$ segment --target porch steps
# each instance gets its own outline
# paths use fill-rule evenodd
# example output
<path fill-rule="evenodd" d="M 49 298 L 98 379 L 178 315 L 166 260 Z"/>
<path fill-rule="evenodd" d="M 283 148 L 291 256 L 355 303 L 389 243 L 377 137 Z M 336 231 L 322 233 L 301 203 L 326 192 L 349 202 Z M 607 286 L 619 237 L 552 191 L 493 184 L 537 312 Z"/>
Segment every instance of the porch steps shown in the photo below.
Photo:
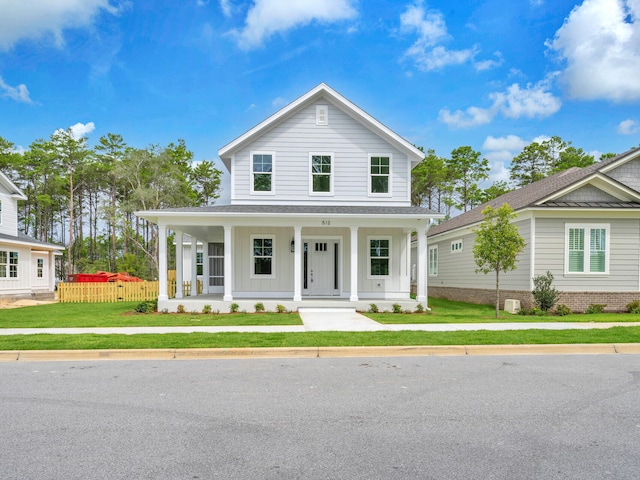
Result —
<path fill-rule="evenodd" d="M 305 307 L 297 309 L 306 331 L 375 331 L 388 329 L 387 327 L 364 316 L 356 312 L 356 308 L 338 308 Z"/>

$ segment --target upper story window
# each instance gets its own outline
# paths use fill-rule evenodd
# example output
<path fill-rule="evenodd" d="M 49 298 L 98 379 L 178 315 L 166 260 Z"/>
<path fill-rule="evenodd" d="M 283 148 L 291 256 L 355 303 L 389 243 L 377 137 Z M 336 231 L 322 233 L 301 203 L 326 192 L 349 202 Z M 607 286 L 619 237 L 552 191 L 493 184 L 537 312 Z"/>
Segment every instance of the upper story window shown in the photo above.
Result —
<path fill-rule="evenodd" d="M 274 193 L 273 177 L 274 165 L 274 154 L 271 152 L 252 152 L 251 156 L 252 162 L 252 184 L 251 182 L 252 193 L 267 194 Z"/>
<path fill-rule="evenodd" d="M 317 105 L 316 108 L 316 124 L 319 125 L 328 125 L 328 106 L 326 105 Z"/>
<path fill-rule="evenodd" d="M 390 253 L 391 241 L 390 237 L 378 237 L 374 238 L 369 238 L 369 277 L 388 277 L 390 274 Z"/>
<path fill-rule="evenodd" d="M 323 153 L 319 154 L 310 154 L 310 183 L 311 189 L 310 194 L 321 195 L 331 195 L 333 191 L 333 154 L 329 153 Z"/>
<path fill-rule="evenodd" d="M 429 248 L 429 253 L 428 274 L 431 276 L 438 276 L 438 246 L 434 246 Z"/>
<path fill-rule="evenodd" d="M 566 226 L 565 273 L 578 273 L 595 274 L 608 273 L 609 269 L 609 250 L 608 246 L 609 224 L 582 225 L 568 224 Z"/>
<path fill-rule="evenodd" d="M 463 250 L 463 241 L 462 239 L 458 239 L 451 242 L 451 253 L 460 252 Z"/>
<path fill-rule="evenodd" d="M 369 194 L 381 194 L 383 195 L 390 194 L 390 178 L 391 156 L 369 156 Z"/>

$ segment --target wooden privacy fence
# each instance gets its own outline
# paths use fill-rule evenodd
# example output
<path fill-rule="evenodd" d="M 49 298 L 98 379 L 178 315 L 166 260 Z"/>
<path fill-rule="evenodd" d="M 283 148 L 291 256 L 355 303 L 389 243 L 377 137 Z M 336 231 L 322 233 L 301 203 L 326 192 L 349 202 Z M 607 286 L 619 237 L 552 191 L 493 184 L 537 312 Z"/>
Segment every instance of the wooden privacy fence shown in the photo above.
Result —
<path fill-rule="evenodd" d="M 98 282 L 76 283 L 58 283 L 58 301 L 62 303 L 105 303 L 120 302 L 153 300 L 157 299 L 159 292 L 159 281 L 146 281 L 142 282 L 114 282 L 104 283 Z M 171 298 L 175 297 L 176 289 L 176 281 L 168 281 L 168 296 Z M 191 282 L 183 282 L 183 294 L 186 298 L 191 292 Z M 197 294 L 202 294 L 202 281 L 197 280 Z"/>

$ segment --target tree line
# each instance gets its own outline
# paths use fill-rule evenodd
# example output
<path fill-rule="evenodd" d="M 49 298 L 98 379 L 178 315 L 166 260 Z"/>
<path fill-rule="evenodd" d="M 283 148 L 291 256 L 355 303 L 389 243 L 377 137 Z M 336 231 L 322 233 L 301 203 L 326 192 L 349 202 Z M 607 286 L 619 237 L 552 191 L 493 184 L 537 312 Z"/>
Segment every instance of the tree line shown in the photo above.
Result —
<path fill-rule="evenodd" d="M 464 146 L 454 149 L 449 157 L 441 157 L 432 149 L 427 150 L 424 160 L 412 170 L 412 204 L 429 208 L 450 217 L 452 210 L 464 212 L 512 190 L 573 167 L 584 167 L 595 163 L 596 159 L 581 148 L 576 147 L 556 136 L 546 140 L 529 144 L 516 156 L 512 159 L 510 169 L 510 182 L 496 181 L 484 189 L 478 186 L 489 178 L 489 161 L 469 146 Z M 612 152 L 601 156 L 599 160 L 615 156 Z"/>
<path fill-rule="evenodd" d="M 153 145 L 143 148 L 129 147 L 121 135 L 110 133 L 101 137 L 93 148 L 89 148 L 86 136 L 76 138 L 71 129 L 55 131 L 49 138 L 36 140 L 23 152 L 16 152 L 14 143 L 0 137 L 0 170 L 22 189 L 28 200 L 19 203 L 19 222 L 21 230 L 40 241 L 66 245 L 58 277 L 77 272 L 124 271 L 148 279 L 157 278 L 158 258 L 158 235 L 157 226 L 135 216 L 134 211 L 211 205 L 219 196 L 221 173 L 211 161 L 194 162 L 194 156 L 182 139 L 164 146 Z M 572 167 L 583 167 L 595 163 L 593 156 L 557 137 L 528 145 L 511 161 L 510 182 L 498 181 L 483 189 L 479 186 L 489 178 L 489 162 L 470 146 L 455 148 L 448 157 L 441 157 L 432 149 L 426 150 L 424 160 L 412 170 L 412 203 L 450 216 L 453 210 L 464 212 L 511 190 Z M 607 154 L 600 158 L 607 158 L 615 154 Z"/>
<path fill-rule="evenodd" d="M 24 233 L 39 240 L 68 246 L 57 273 L 59 279 L 73 272 L 124 271 L 148 279 L 157 277 L 158 227 L 135 216 L 133 212 L 139 210 L 210 205 L 219 195 L 221 173 L 211 161 L 194 162 L 193 154 L 182 139 L 164 146 L 151 145 L 146 148 L 129 147 L 121 135 L 110 133 L 100 138 L 94 148 L 88 148 L 86 136 L 76 138 L 71 129 L 55 131 L 48 139 L 36 139 L 25 152 L 17 153 L 13 143 L 0 136 L 0 170 L 25 193 L 27 200 L 19 203 L 18 217 L 20 228 Z"/>

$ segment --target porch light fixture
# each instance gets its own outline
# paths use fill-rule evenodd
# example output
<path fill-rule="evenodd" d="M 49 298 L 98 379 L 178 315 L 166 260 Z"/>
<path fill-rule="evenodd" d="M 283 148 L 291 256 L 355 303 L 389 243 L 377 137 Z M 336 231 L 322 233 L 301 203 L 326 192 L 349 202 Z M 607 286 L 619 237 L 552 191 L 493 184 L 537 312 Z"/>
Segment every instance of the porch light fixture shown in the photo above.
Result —
<path fill-rule="evenodd" d="M 291 240 L 290 249 L 291 253 L 294 253 L 295 251 L 295 240 L 293 239 Z"/>

